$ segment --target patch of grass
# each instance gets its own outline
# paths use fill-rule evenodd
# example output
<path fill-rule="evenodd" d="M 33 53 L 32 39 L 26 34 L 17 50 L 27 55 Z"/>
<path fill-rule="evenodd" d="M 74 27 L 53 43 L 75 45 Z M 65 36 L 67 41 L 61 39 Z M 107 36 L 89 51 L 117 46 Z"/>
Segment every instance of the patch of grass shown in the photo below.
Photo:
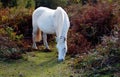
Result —
<path fill-rule="evenodd" d="M 28 52 L 25 54 L 23 54 L 23 58 L 18 60 L 1 61 L 0 62 L 0 77 L 67 77 L 71 76 L 72 72 L 73 72 L 69 66 L 68 68 L 68 65 L 70 61 L 70 59 L 68 59 L 61 63 L 58 63 L 57 58 L 57 53 L 55 48 L 52 48 L 52 52 L 46 52 L 40 51 Z"/>

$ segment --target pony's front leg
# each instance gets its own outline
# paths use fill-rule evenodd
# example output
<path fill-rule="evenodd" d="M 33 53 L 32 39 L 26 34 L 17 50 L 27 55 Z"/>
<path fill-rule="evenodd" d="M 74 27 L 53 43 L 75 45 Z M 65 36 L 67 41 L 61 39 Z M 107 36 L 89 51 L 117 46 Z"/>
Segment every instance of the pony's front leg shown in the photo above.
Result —
<path fill-rule="evenodd" d="M 47 38 L 47 34 L 45 33 L 43 33 L 43 42 L 47 50 L 48 49 L 49 50 L 50 49 L 48 45 Z"/>

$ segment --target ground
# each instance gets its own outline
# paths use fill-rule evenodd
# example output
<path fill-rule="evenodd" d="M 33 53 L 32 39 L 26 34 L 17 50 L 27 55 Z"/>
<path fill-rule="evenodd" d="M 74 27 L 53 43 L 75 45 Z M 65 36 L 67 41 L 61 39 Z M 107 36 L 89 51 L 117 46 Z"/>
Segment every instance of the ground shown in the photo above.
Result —
<path fill-rule="evenodd" d="M 23 48 L 21 49 L 25 51 L 23 52 L 22 53 L 22 58 L 17 58 L 11 59 L 8 57 L 10 59 L 6 59 L 0 58 L 0 77 L 71 77 L 75 76 L 75 75 L 71 66 L 71 61 L 72 63 L 73 59 L 71 59 L 67 54 L 66 59 L 64 62 L 58 62 L 57 59 L 57 54 L 58 56 L 57 50 L 55 46 L 56 45 L 55 42 L 48 43 L 50 44 L 51 52 L 48 52 L 44 51 L 44 47 L 43 44 L 37 45 L 39 49 L 37 50 L 31 50 L 31 46 L 32 46 L 30 42 L 30 44 L 28 43 L 26 44 L 27 40 L 26 42 L 22 41 L 21 40 L 20 45 L 21 43 L 25 45 L 25 48 L 23 45 L 19 48 Z M 4 49 L 5 47 L 6 50 L 10 48 L 13 48 L 19 46 L 18 44 L 17 46 L 17 43 L 11 40 L 7 37 L 6 36 L 2 36 L 1 35 L 0 40 L 1 49 Z"/>
<path fill-rule="evenodd" d="M 70 62 L 72 62 L 72 59 L 71 58 L 67 56 L 65 61 L 60 63 L 57 60 L 57 53 L 55 48 L 53 46 L 52 52 L 48 52 L 38 51 L 28 52 L 24 54 L 23 53 L 23 58 L 18 60 L 10 60 L 0 61 L 0 77 L 71 77 L 75 76 L 73 77 L 79 77 L 74 75 L 76 74 L 74 74 L 70 65 Z"/>

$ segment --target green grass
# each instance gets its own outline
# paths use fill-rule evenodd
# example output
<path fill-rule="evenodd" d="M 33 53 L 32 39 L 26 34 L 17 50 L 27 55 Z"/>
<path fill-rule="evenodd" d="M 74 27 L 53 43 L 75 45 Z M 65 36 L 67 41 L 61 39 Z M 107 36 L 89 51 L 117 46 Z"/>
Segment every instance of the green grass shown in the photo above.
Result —
<path fill-rule="evenodd" d="M 54 49 L 54 51 L 50 52 L 34 51 L 36 52 L 28 52 L 25 54 L 23 54 L 23 58 L 18 60 L 1 61 L 0 62 L 0 77 L 67 77 L 71 76 L 72 72 L 70 67 L 68 66 L 70 59 L 68 59 L 61 63 L 58 63 L 57 58 L 57 53 Z"/>

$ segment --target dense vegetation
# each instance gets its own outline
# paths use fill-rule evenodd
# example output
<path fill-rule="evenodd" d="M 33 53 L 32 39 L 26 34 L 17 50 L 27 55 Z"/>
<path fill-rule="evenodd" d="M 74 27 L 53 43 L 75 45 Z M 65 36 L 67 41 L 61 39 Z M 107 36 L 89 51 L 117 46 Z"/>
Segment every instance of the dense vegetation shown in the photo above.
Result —
<path fill-rule="evenodd" d="M 93 76 L 99 77 L 104 76 L 111 77 L 113 76 L 118 77 L 120 69 L 119 67 L 120 65 L 120 43 L 120 8 L 119 1 L 114 2 L 104 1 L 102 2 L 97 3 L 97 5 L 90 5 L 92 4 L 85 5 L 81 7 L 80 5 L 75 5 L 75 7 L 71 6 L 67 9 L 73 13 L 70 13 L 71 23 L 71 30 L 69 31 L 68 38 L 69 38 L 68 41 L 69 53 L 74 55 L 77 54 L 76 56 L 77 58 L 73 64 L 74 64 L 76 69 L 78 69 L 77 72 L 80 73 L 84 73 L 83 77 L 95 77 Z M 77 10 L 74 8 L 78 8 Z"/>
<path fill-rule="evenodd" d="M 92 77 L 96 76 L 97 77 L 106 76 L 111 77 L 113 76 L 118 77 L 120 73 L 120 21 L 120 0 L 107 0 L 105 1 L 103 0 L 95 2 L 89 2 L 85 5 L 81 5 L 83 0 L 68 0 L 70 1 L 64 0 L 58 0 L 57 2 L 54 0 L 40 0 L 40 4 L 37 0 L 10 0 L 12 1 L 6 0 L 0 0 L 0 60 L 3 60 L 3 58 L 12 59 L 17 59 L 22 58 L 22 54 L 29 51 L 29 52 L 33 50 L 31 50 L 31 40 L 32 34 L 31 36 L 32 29 L 31 16 L 34 9 L 35 8 L 39 6 L 46 6 L 52 8 L 56 8 L 58 5 L 64 7 L 70 18 L 71 26 L 68 35 L 68 55 L 69 55 L 76 59 L 74 59 L 74 63 L 71 63 L 72 67 L 75 68 L 75 72 L 78 72 L 75 74 L 82 73 L 82 77 Z M 50 42 L 55 40 L 53 40 L 54 39 L 50 37 Z M 37 3 L 39 4 L 34 4 Z"/>

